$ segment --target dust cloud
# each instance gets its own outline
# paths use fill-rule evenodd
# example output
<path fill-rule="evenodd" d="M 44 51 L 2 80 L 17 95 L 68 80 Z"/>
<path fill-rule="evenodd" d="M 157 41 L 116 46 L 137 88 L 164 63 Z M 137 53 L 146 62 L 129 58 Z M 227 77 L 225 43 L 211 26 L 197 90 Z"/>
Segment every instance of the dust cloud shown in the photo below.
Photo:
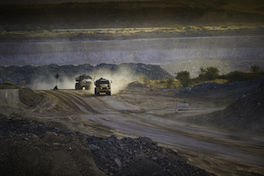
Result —
<path fill-rule="evenodd" d="M 101 77 L 109 80 L 111 83 L 112 94 L 115 94 L 122 90 L 130 83 L 137 80 L 138 79 L 138 75 L 136 75 L 132 72 L 130 68 L 124 67 L 120 67 L 115 71 L 113 71 L 109 69 L 100 69 L 90 74 L 93 77 L 94 81 L 101 78 Z"/>
<path fill-rule="evenodd" d="M 34 90 L 44 90 L 55 89 L 53 88 L 57 85 L 58 88 L 61 89 L 74 89 L 75 85 L 75 78 L 74 76 L 70 77 L 66 77 L 60 76 L 56 81 L 56 77 L 55 79 L 54 75 L 47 75 L 44 77 L 45 76 L 40 76 L 33 80 L 29 87 Z"/>
<path fill-rule="evenodd" d="M 28 87 L 29 87 L 34 90 L 46 90 L 53 89 L 57 85 L 58 89 L 75 89 L 75 77 L 80 75 L 83 74 L 89 74 L 95 82 L 98 79 L 103 78 L 108 79 L 111 83 L 112 94 L 115 94 L 122 90 L 130 83 L 134 81 L 138 80 L 139 76 L 130 69 L 131 68 L 125 67 L 119 67 L 118 69 L 113 71 L 113 70 L 106 68 L 99 68 L 99 69 L 92 72 L 82 73 L 78 73 L 72 76 L 65 76 L 61 74 L 57 81 L 54 75 L 50 75 L 40 76 L 34 79 Z M 94 87 L 94 83 L 89 91 L 89 92 L 93 93 Z"/>

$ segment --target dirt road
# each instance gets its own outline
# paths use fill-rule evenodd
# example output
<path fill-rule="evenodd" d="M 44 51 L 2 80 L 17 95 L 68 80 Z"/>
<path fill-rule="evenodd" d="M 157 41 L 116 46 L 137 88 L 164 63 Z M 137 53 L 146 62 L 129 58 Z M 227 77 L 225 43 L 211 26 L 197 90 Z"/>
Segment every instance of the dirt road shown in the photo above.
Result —
<path fill-rule="evenodd" d="M 125 136 L 134 137 L 143 136 L 148 137 L 164 146 L 176 149 L 182 153 L 190 163 L 196 166 L 218 175 L 246 175 L 263 174 L 264 168 L 263 150 L 264 142 L 264 137 L 235 132 L 221 131 L 208 127 L 204 127 L 193 124 L 188 124 L 178 121 L 177 118 L 206 113 L 223 109 L 227 105 L 233 100 L 227 99 L 219 99 L 181 98 L 153 95 L 152 96 L 136 94 L 118 94 L 111 96 L 94 96 L 92 92 L 71 90 L 40 90 L 36 92 L 45 96 L 45 100 L 39 106 L 28 111 L 27 116 L 36 117 L 51 124 L 90 135 L 102 137 L 107 137 L 113 134 L 119 138 Z M 175 107 L 187 102 L 189 106 L 175 114 Z"/>

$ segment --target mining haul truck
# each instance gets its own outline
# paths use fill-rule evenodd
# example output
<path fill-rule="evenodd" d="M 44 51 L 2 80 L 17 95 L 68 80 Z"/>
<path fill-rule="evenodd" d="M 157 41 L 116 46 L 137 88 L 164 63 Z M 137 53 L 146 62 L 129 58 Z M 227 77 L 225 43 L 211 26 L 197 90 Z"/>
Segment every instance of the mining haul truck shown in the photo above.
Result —
<path fill-rule="evenodd" d="M 83 90 L 81 89 L 85 88 L 85 90 L 89 90 L 91 87 L 93 82 L 92 77 L 87 74 L 85 74 L 75 77 L 76 82 L 75 86 L 75 90 Z"/>
<path fill-rule="evenodd" d="M 95 89 L 94 91 L 95 95 L 100 95 L 100 93 L 104 93 L 108 95 L 111 95 L 111 86 L 109 80 L 102 78 L 98 79 L 96 82 L 95 80 L 94 86 L 95 84 Z"/>

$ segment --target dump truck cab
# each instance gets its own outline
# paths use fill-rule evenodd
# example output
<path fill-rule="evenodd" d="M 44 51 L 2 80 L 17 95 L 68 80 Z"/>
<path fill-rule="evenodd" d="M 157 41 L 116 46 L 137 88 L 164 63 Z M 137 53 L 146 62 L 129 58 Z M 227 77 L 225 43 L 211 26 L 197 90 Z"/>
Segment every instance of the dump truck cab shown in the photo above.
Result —
<path fill-rule="evenodd" d="M 76 82 L 75 87 L 76 90 L 82 90 L 84 87 L 86 90 L 90 89 L 93 83 L 92 77 L 91 76 L 87 74 L 85 74 L 75 77 Z"/>
<path fill-rule="evenodd" d="M 109 80 L 102 78 L 98 79 L 96 82 L 95 80 L 94 86 L 95 84 L 95 89 L 94 91 L 95 95 L 100 95 L 100 93 L 104 93 L 108 95 L 111 95 L 111 85 Z"/>

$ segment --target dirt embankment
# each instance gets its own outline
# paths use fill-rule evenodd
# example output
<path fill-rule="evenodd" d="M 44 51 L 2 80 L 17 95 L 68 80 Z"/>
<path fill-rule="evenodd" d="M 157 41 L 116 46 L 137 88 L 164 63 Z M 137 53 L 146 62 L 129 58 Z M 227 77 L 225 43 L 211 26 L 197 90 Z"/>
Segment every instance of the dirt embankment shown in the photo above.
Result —
<path fill-rule="evenodd" d="M 263 133 L 264 129 L 263 127 L 264 121 L 264 107 L 263 109 L 264 101 L 264 87 L 263 82 L 258 88 L 249 93 L 244 95 L 244 96 L 233 103 L 223 110 L 218 112 L 213 113 L 206 116 L 200 117 L 202 118 L 197 117 L 198 121 L 202 122 L 203 123 L 211 124 L 215 126 L 219 126 L 223 128 L 229 129 L 233 129 L 247 131 L 251 131 L 256 132 Z"/>
<path fill-rule="evenodd" d="M 241 131 L 258 133 L 262 133 L 264 121 L 263 117 L 264 111 L 263 112 L 264 99 L 263 88 L 264 78 L 258 80 L 218 84 L 216 83 L 203 83 L 190 88 L 190 87 L 181 90 L 177 89 L 158 89 L 150 88 L 138 82 L 134 82 L 128 85 L 126 89 L 121 91 L 120 94 L 121 101 L 125 101 L 133 105 L 140 104 L 141 108 L 150 109 L 162 110 L 159 109 L 164 108 L 163 114 L 166 113 L 162 118 L 171 118 L 193 124 L 197 124 L 211 127 L 215 127 L 219 129 Z M 182 112 L 172 114 L 174 108 L 177 108 L 176 105 L 180 108 L 181 104 L 185 106 Z M 134 95 L 132 98 L 129 94 L 130 93 Z M 136 97 L 140 95 L 140 98 Z"/>
<path fill-rule="evenodd" d="M 203 96 L 204 98 L 209 97 L 229 97 L 234 99 L 235 101 L 222 110 L 207 114 L 185 118 L 178 118 L 181 120 L 188 122 L 225 129 L 238 131 L 251 132 L 263 133 L 264 127 L 263 129 L 264 120 L 263 116 L 264 112 L 264 79 L 254 81 L 250 81 L 230 83 L 220 84 L 212 83 L 202 84 L 189 89 L 182 90 L 177 94 L 186 97 L 191 97 Z"/>
<path fill-rule="evenodd" d="M 19 90 L 19 100 L 23 103 L 28 106 L 34 107 L 38 105 L 44 97 L 36 93 L 30 89 L 28 88 L 22 88 L 20 89 Z"/>

